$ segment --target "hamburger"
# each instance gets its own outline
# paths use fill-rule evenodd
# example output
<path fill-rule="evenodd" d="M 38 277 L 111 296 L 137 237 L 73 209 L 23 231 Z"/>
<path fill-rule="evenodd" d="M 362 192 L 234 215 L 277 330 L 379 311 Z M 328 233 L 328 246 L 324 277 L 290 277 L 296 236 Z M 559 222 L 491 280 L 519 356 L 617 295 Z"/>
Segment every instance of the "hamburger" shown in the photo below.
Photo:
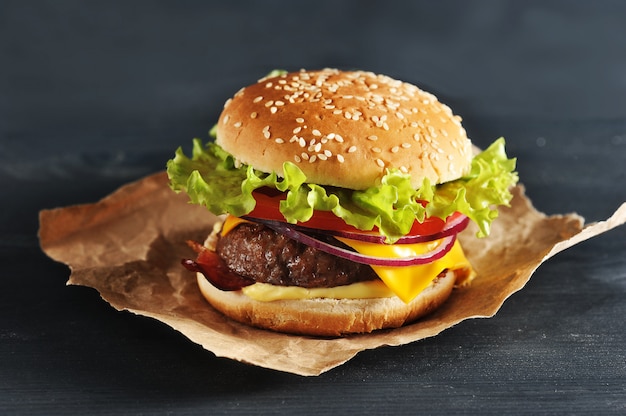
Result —
<path fill-rule="evenodd" d="M 508 191 L 517 181 L 514 159 L 507 158 L 502 137 L 482 152 L 475 152 L 458 115 L 431 94 L 411 84 L 367 71 L 320 70 L 276 71 L 242 89 L 227 100 L 207 143 L 195 138 L 190 158 L 179 148 L 166 166 L 172 190 L 187 193 L 191 202 L 203 205 L 219 219 L 205 242 L 188 242 L 197 254 L 195 259 L 183 259 L 183 266 L 195 273 L 200 291 L 213 308 L 241 323 L 276 331 L 317 336 L 337 336 L 400 327 L 434 311 L 445 302 L 455 287 L 469 284 L 475 274 L 456 236 L 472 221 L 477 225 L 477 237 L 487 237 L 499 206 L 508 205 L 513 195 Z"/>

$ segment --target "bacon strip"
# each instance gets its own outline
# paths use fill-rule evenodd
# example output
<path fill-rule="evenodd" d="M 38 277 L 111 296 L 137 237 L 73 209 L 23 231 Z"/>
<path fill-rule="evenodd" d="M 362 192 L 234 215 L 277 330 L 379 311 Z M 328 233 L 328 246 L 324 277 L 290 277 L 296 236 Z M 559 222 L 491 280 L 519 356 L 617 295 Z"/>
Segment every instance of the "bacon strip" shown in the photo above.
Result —
<path fill-rule="evenodd" d="M 196 261 L 189 259 L 184 259 L 180 262 L 185 268 L 193 272 L 201 272 L 209 282 L 218 289 L 225 291 L 235 291 L 255 283 L 254 280 L 244 277 L 231 271 L 220 257 L 213 251 L 196 242 L 188 241 L 189 246 L 195 250 L 198 254 Z"/>

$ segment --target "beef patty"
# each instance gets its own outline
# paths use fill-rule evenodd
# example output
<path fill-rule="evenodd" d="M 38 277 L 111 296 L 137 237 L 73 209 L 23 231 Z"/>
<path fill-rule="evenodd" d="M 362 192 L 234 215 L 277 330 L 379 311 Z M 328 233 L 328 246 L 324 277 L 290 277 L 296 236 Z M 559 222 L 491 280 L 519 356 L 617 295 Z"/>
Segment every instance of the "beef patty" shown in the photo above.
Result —
<path fill-rule="evenodd" d="M 253 223 L 244 223 L 239 225 L 224 236 L 220 237 L 217 243 L 216 251 L 230 269 L 237 274 L 250 278 L 258 282 L 284 286 L 298 286 L 307 288 L 340 286 L 362 281 L 372 280 L 378 278 L 371 267 L 334 256 L 300 243 L 272 230 L 264 225 Z"/>

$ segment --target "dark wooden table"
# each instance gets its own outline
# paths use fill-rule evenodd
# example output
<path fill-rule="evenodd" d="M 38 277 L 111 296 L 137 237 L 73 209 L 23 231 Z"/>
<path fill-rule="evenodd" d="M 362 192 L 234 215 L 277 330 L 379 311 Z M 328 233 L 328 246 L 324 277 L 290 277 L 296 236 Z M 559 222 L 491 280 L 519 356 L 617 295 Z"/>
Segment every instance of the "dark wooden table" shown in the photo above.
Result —
<path fill-rule="evenodd" d="M 473 141 L 482 147 L 501 135 L 506 136 L 510 155 L 517 157 L 520 177 L 536 207 L 547 214 L 578 212 L 590 222 L 607 218 L 626 198 L 626 2 L 393 2 L 352 1 L 336 2 L 186 2 L 8 2 L 0 4 L 0 199 L 0 414 L 364 414 L 626 414 L 626 227 L 620 227 L 559 254 L 538 269 L 526 287 L 511 297 L 494 318 L 465 321 L 435 337 L 407 345 L 362 352 L 349 362 L 318 377 L 300 377 L 217 358 L 159 322 L 113 310 L 93 289 L 64 286 L 70 270 L 46 257 L 38 247 L 38 210 L 99 200 L 123 184 L 162 169 L 178 145 L 189 147 L 193 136 L 205 137 L 228 95 L 275 68 L 287 69 L 332 67 L 368 69 L 412 82 L 434 93 L 461 115 Z"/>

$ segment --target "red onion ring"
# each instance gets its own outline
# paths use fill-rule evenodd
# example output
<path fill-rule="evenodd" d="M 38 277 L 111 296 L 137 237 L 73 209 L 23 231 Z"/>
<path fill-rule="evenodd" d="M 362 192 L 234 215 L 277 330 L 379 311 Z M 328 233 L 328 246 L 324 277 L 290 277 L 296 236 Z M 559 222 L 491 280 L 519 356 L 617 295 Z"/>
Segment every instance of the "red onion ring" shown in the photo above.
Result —
<path fill-rule="evenodd" d="M 310 235 L 301 232 L 289 224 L 275 221 L 258 221 L 271 228 L 275 231 L 283 234 L 297 241 L 324 252 L 359 263 L 371 265 L 386 266 L 394 266 L 398 267 L 425 264 L 439 259 L 449 252 L 456 240 L 456 234 L 446 236 L 436 249 L 424 254 L 415 256 L 400 258 L 390 258 L 364 255 L 320 240 Z"/>
<path fill-rule="evenodd" d="M 428 235 L 408 235 L 400 237 L 394 244 L 412 244 L 432 241 L 460 233 L 466 228 L 470 221 L 467 216 L 460 214 L 458 216 L 445 224 L 443 229 L 436 233 Z M 327 235 L 346 238 L 359 241 L 381 244 L 386 244 L 386 237 L 376 233 L 371 233 L 365 232 L 361 233 L 342 230 L 336 230 L 316 229 L 300 225 L 289 224 L 289 227 L 301 232 L 309 234 Z M 246 216 L 241 218 L 251 221 L 264 224 L 268 226 L 275 225 L 280 226 L 280 221 L 260 219 Z"/>
<path fill-rule="evenodd" d="M 459 215 L 458 217 L 446 223 L 443 229 L 436 233 L 428 235 L 407 235 L 399 238 L 394 244 L 411 244 L 427 242 L 457 234 L 464 230 L 469 223 L 469 218 L 464 215 Z M 347 238 L 355 240 L 374 243 L 385 244 L 385 237 L 379 234 L 369 233 L 360 233 L 338 230 L 322 230 L 322 232 L 330 235 Z"/>

